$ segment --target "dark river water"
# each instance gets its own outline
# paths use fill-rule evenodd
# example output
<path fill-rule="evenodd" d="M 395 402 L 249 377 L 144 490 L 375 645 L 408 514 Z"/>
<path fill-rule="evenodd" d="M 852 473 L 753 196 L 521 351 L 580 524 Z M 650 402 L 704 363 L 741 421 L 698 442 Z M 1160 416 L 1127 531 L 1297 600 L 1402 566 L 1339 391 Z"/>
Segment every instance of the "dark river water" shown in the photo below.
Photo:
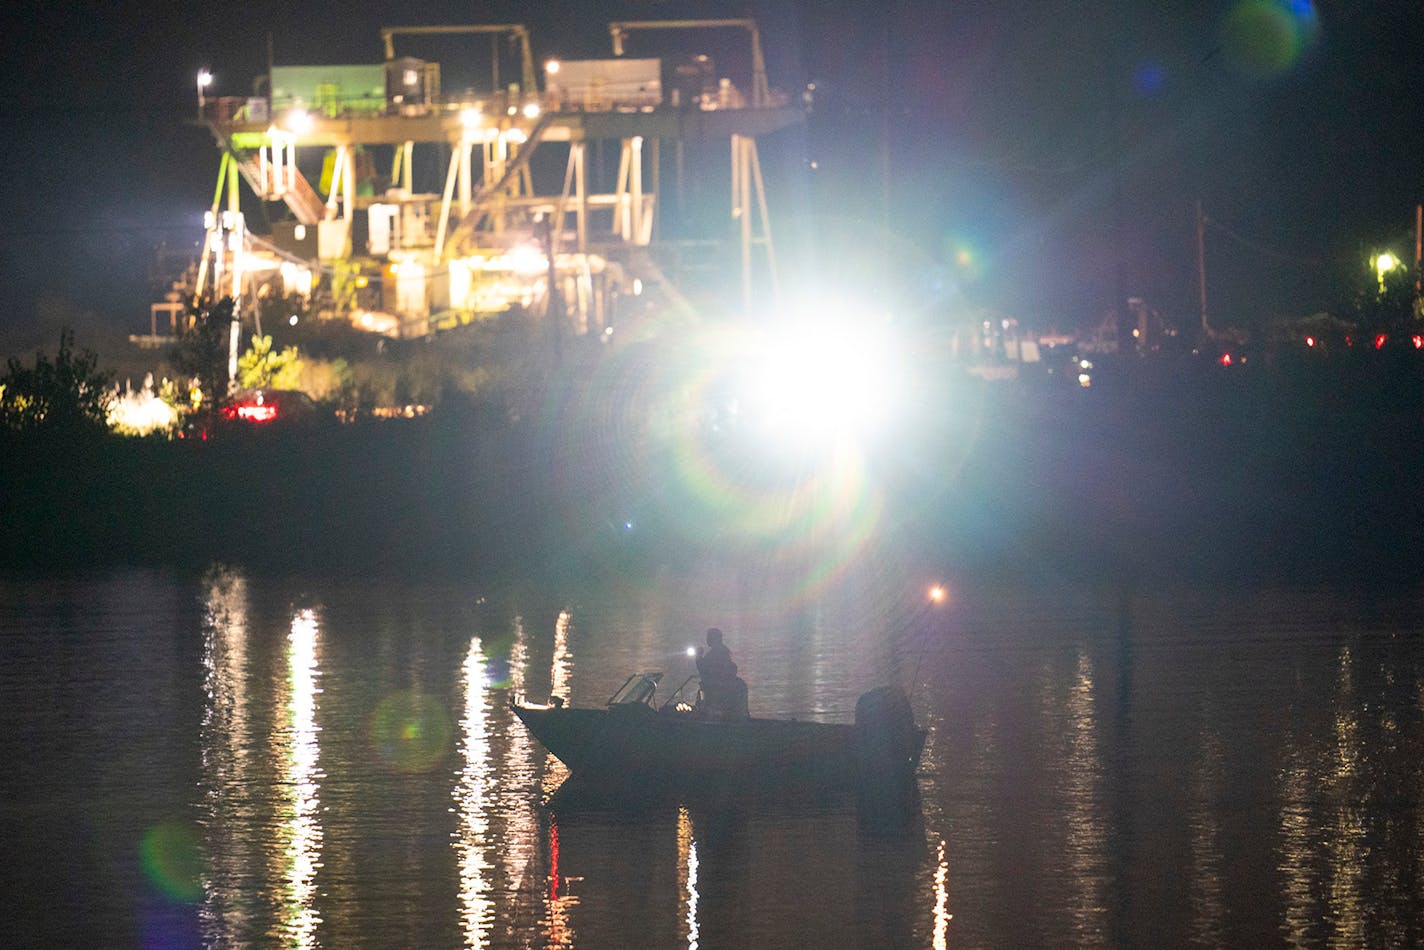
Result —
<path fill-rule="evenodd" d="M 1424 944 L 1424 596 L 1306 589 L 1101 591 L 1075 587 L 948 583 L 946 603 L 929 609 L 923 579 L 892 559 L 870 559 L 857 571 L 688 570 L 594 590 L 263 578 L 225 569 L 199 576 L 125 571 L 74 578 L 0 577 L 0 943 L 6 946 L 651 947 L 1403 946 Z M 673 684 L 693 671 L 684 651 L 710 624 L 722 627 L 750 690 L 753 715 L 849 721 L 860 692 L 899 676 L 928 732 L 917 812 L 895 829 L 862 821 L 850 800 L 758 801 L 723 810 L 681 805 L 568 804 L 554 794 L 566 774 L 522 729 L 506 707 L 512 693 L 600 706 L 633 670 L 664 670 Z"/>

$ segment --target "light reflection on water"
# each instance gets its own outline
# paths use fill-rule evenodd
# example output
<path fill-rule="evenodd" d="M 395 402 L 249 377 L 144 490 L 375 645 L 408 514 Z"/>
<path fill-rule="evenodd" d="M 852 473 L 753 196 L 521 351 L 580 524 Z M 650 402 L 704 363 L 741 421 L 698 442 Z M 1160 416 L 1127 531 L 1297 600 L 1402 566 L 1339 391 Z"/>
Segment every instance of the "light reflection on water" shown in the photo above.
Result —
<path fill-rule="evenodd" d="M 677 838 L 679 883 L 682 898 L 680 910 L 682 919 L 686 922 L 686 940 L 689 950 L 695 950 L 699 945 L 699 936 L 697 916 L 698 889 L 698 865 L 697 850 L 690 815 L 686 806 L 679 806 L 678 813 Z"/>
<path fill-rule="evenodd" d="M 460 724 L 461 735 L 460 750 L 463 761 L 454 794 L 458 825 L 454 844 L 459 857 L 460 881 L 459 893 L 465 945 L 469 947 L 484 947 L 487 942 L 487 931 L 492 915 L 486 851 L 491 846 L 485 800 L 490 779 L 489 744 L 487 733 L 487 709 L 486 662 L 479 637 L 471 639 L 462 670 L 464 709 Z"/>
<path fill-rule="evenodd" d="M 979 590 L 963 585 L 929 639 L 894 642 L 894 623 L 864 623 L 885 600 L 855 577 L 803 609 L 775 599 L 776 585 L 756 575 L 670 577 L 612 600 L 589 593 L 490 596 L 457 587 L 275 581 L 221 571 L 195 582 L 152 574 L 137 583 L 0 579 L 0 688 L 22 701 L 0 705 L 6 793 L 0 801 L 0 881 L 17 899 L 0 935 L 6 945 L 141 943 L 159 922 L 178 933 L 185 917 L 206 945 L 655 946 L 1413 945 L 1423 941 L 1424 648 L 1424 601 L 1322 592 L 1103 594 L 1082 590 Z M 665 669 L 668 689 L 681 682 L 689 637 L 723 626 L 758 713 L 848 719 L 856 696 L 908 653 L 923 672 L 912 699 L 931 732 L 921 775 L 922 807 L 908 828 L 889 832 L 858 824 L 852 803 L 837 800 L 772 803 L 721 815 L 692 805 L 549 811 L 541 803 L 566 774 L 515 722 L 505 702 L 515 692 L 597 706 L 635 669 Z M 204 854 L 195 899 L 179 886 L 161 889 L 134 857 L 148 828 L 181 829 L 186 808 Z M 420 695 L 426 728 L 446 723 L 448 743 L 404 760 L 383 755 L 369 724 L 388 697 Z M 58 910 L 40 885 L 63 879 L 87 900 Z"/>
<path fill-rule="evenodd" d="M 318 623 L 314 611 L 305 608 L 292 617 L 289 655 L 290 677 L 286 729 L 288 736 L 287 770 L 282 783 L 287 842 L 284 850 L 286 887 L 283 942 L 300 947 L 313 946 L 321 919 L 315 907 L 316 877 L 321 865 L 322 830 L 320 821 L 319 783 L 323 777 L 319 764 L 318 728 L 316 721 L 317 678 L 319 674 L 317 655 Z"/>

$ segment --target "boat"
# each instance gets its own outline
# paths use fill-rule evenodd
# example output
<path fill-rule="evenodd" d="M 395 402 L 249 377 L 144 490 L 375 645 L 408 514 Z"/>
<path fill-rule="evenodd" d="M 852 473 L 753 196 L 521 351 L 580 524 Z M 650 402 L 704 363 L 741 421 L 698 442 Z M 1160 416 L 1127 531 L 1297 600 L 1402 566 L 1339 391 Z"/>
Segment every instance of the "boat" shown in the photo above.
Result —
<path fill-rule="evenodd" d="M 512 711 L 534 737 L 581 781 L 632 788 L 679 792 L 753 793 L 808 789 L 855 789 L 862 793 L 902 795 L 912 790 L 926 732 L 914 723 L 908 699 L 902 690 L 885 686 L 859 697 L 854 724 L 756 718 L 720 718 L 706 714 L 701 706 L 679 701 L 694 676 L 660 704 L 655 697 L 662 673 L 634 673 L 602 708 L 574 708 L 556 699 L 545 705 L 511 698 Z"/>

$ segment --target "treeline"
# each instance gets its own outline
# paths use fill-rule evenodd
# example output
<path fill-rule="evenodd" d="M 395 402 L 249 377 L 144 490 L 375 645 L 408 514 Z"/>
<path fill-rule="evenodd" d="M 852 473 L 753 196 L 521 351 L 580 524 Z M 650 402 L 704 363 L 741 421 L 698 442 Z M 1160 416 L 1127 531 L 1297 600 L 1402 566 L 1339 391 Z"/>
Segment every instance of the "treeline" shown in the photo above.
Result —
<path fill-rule="evenodd" d="M 424 418 L 230 434 L 202 442 L 10 431 L 0 437 L 0 566 L 46 570 L 112 564 L 192 566 L 225 560 L 271 571 L 405 572 L 463 576 L 496 572 L 640 570 L 707 557 L 817 558 L 816 544 L 853 555 L 865 532 L 922 551 L 928 569 L 1040 577 L 1260 583 L 1413 583 L 1424 579 L 1424 493 L 1417 487 L 1424 460 L 1424 380 L 1415 361 L 1386 372 L 1323 373 L 1314 368 L 1248 373 L 1197 368 L 1180 374 L 1132 363 L 1102 375 L 1090 389 L 986 383 L 948 376 L 922 394 L 913 425 L 866 463 L 863 480 L 826 489 L 825 501 L 789 514 L 807 490 L 743 466 L 744 460 L 688 419 L 651 409 L 639 384 L 647 367 L 634 363 L 537 378 L 519 400 L 451 400 Z"/>

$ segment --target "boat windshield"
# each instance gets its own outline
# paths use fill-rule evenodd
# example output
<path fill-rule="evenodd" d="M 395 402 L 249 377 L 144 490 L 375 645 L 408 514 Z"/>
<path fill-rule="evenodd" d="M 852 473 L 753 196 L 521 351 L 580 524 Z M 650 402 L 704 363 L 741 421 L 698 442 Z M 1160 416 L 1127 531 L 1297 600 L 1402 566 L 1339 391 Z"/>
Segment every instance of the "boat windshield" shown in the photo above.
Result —
<path fill-rule="evenodd" d="M 651 703 L 662 674 L 661 672 L 651 673 L 635 674 L 628 679 L 623 686 L 609 701 L 609 705 L 642 704 L 647 705 Z"/>

